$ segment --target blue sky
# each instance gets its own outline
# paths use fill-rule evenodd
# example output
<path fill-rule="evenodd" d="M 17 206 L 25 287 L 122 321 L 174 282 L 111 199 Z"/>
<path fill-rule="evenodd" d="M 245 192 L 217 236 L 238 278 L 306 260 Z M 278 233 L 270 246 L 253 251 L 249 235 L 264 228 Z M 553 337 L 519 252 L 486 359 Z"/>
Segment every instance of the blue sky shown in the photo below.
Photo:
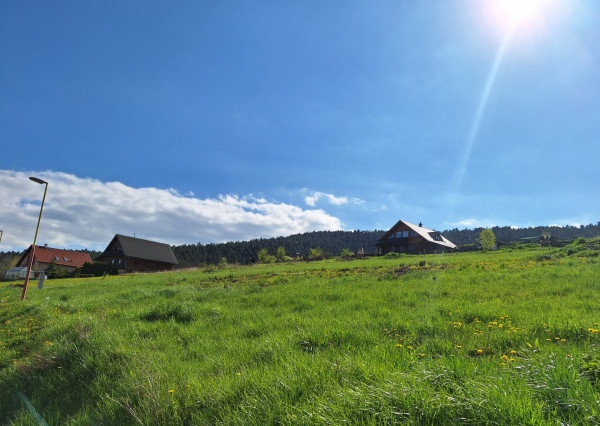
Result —
<path fill-rule="evenodd" d="M 596 223 L 600 218 L 598 159 L 600 155 L 600 2 L 593 0 L 538 0 L 527 16 L 510 16 L 510 0 L 281 2 L 135 1 L 54 1 L 0 2 L 0 142 L 0 227 L 5 233 L 0 250 L 21 249 L 31 242 L 43 189 L 26 178 L 37 175 L 50 181 L 40 240 L 57 246 L 103 248 L 115 233 L 158 239 L 173 244 L 242 240 L 323 229 L 389 229 L 399 218 L 439 230 L 490 225 L 530 226 Z"/>

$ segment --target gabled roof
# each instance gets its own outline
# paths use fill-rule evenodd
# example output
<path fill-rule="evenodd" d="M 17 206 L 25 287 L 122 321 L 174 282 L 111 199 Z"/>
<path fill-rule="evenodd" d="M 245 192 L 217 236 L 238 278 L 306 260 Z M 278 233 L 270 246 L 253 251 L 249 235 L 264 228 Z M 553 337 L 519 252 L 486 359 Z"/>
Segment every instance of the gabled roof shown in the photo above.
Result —
<path fill-rule="evenodd" d="M 117 239 L 123 251 L 123 255 L 129 257 L 172 264 L 177 264 L 178 262 L 170 246 L 167 244 L 117 234 L 113 239 L 103 254 L 99 258 L 103 257 L 108 251 L 108 247 L 112 246 L 115 240 Z"/>
<path fill-rule="evenodd" d="M 34 257 L 37 262 L 44 263 L 51 263 L 53 262 L 58 265 L 73 267 L 81 267 L 85 263 L 92 263 L 92 259 L 88 253 L 62 249 L 53 248 L 45 246 L 38 246 L 36 245 Z M 31 250 L 31 245 L 23 254 L 19 260 L 18 265 L 27 257 Z"/>
<path fill-rule="evenodd" d="M 389 237 L 396 229 L 399 225 L 403 224 L 410 229 L 416 232 L 416 233 L 427 241 L 436 244 L 455 249 L 457 246 L 453 243 L 444 237 L 440 232 L 436 231 L 401 220 L 400 220 L 389 230 L 383 235 L 379 241 L 383 241 L 389 238 Z M 438 240 L 434 239 L 434 236 L 440 236 Z"/>

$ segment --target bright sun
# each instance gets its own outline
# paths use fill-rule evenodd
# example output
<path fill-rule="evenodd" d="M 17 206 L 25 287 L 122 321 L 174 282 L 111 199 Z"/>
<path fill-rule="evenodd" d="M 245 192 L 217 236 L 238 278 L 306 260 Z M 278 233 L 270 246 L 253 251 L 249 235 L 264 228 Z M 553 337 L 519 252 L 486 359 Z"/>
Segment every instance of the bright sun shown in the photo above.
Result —
<path fill-rule="evenodd" d="M 530 33 L 535 32 L 546 25 L 549 18 L 557 13 L 560 5 L 564 6 L 565 0 L 490 0 L 482 3 L 486 11 L 489 25 L 501 34 L 506 34 L 507 31 L 511 32 L 516 31 L 523 33 Z"/>
<path fill-rule="evenodd" d="M 512 25 L 535 18 L 540 13 L 541 9 L 542 0 L 497 0 L 497 12 L 500 19 L 505 20 L 511 25 Z"/>

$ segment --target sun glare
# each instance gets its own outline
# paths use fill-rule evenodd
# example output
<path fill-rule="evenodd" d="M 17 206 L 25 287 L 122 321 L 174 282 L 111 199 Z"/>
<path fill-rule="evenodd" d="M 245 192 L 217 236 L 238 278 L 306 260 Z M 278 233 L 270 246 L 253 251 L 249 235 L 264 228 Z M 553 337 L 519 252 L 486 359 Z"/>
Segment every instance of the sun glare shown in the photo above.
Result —
<path fill-rule="evenodd" d="M 537 32 L 547 24 L 548 19 L 556 14 L 560 5 L 564 6 L 565 0 L 490 0 L 482 3 L 486 12 L 488 24 L 501 34 L 515 31 L 523 33 Z"/>
<path fill-rule="evenodd" d="M 511 25 L 513 25 L 533 18 L 540 13 L 542 0 L 497 0 L 497 13 L 500 15 L 499 18 L 504 20 Z"/>

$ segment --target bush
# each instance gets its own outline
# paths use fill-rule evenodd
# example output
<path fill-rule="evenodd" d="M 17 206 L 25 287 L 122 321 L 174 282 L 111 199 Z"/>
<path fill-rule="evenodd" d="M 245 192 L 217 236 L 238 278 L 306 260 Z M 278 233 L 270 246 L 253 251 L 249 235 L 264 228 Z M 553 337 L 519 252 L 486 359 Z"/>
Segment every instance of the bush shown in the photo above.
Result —
<path fill-rule="evenodd" d="M 113 275 L 117 275 L 118 273 L 117 268 L 113 265 L 108 263 L 98 262 L 92 263 L 86 263 L 82 266 L 80 271 L 80 275 L 84 275 L 103 276 L 104 274 Z"/>
<path fill-rule="evenodd" d="M 259 264 L 260 263 L 274 263 L 276 259 L 274 256 L 268 254 L 268 252 L 266 248 L 262 248 L 257 254 Z"/>
<path fill-rule="evenodd" d="M 324 254 L 321 248 L 311 248 L 309 252 L 309 260 L 321 260 L 324 258 Z"/>
<path fill-rule="evenodd" d="M 354 257 L 354 253 L 349 249 L 348 248 L 344 248 L 340 253 L 340 257 L 346 257 L 346 258 L 350 257 Z"/>

